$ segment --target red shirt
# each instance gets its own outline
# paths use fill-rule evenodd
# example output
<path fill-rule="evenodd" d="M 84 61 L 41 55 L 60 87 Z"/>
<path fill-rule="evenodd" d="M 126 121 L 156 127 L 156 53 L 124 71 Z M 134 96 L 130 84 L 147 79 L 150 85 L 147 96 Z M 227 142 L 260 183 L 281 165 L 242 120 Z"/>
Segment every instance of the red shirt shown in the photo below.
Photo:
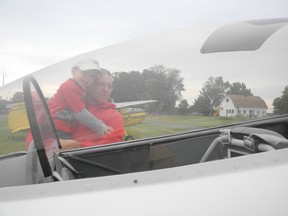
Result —
<path fill-rule="evenodd" d="M 124 136 L 124 122 L 122 117 L 120 113 L 116 109 L 115 104 L 108 102 L 107 103 L 98 105 L 92 104 L 88 104 L 88 110 L 94 115 L 98 118 L 102 120 L 105 124 L 113 128 L 113 132 L 109 135 L 104 136 L 100 136 L 89 128 L 83 125 L 78 122 L 74 122 L 74 128 L 71 132 L 71 138 L 81 142 L 81 147 L 95 146 L 100 145 L 122 141 Z M 30 130 L 26 139 L 26 147 L 28 148 L 29 143 L 32 141 L 32 135 Z"/>
<path fill-rule="evenodd" d="M 72 79 L 68 79 L 67 81 L 62 84 L 48 104 L 49 109 L 55 125 L 56 129 L 70 134 L 73 129 L 73 125 L 74 123 L 73 119 L 68 120 L 70 119 L 64 120 L 59 118 L 59 113 L 63 112 L 70 113 L 68 112 L 76 113 L 80 111 L 85 108 L 85 98 L 86 94 L 84 89 L 80 86 Z"/>
<path fill-rule="evenodd" d="M 108 102 L 102 104 L 87 104 L 87 109 L 95 116 L 100 119 L 108 126 L 112 127 L 114 130 L 110 135 L 100 136 L 89 128 L 77 122 L 74 124 L 74 128 L 71 134 L 71 138 L 80 142 L 82 147 L 95 146 L 110 143 L 119 142 L 123 140 L 124 132 L 124 122 L 122 117 L 120 113 L 116 109 L 115 104 Z"/>

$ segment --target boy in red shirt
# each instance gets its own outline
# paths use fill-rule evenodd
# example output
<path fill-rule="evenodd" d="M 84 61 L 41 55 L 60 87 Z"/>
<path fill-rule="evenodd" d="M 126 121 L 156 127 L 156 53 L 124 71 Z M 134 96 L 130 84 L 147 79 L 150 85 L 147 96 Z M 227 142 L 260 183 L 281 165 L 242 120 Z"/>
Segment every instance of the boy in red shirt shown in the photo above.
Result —
<path fill-rule="evenodd" d="M 124 123 L 123 119 L 121 115 L 116 109 L 116 105 L 110 102 L 110 97 L 112 89 L 112 76 L 110 72 L 105 69 L 101 69 L 100 73 L 96 75 L 96 79 L 93 84 L 87 87 L 87 109 L 94 115 L 103 121 L 107 125 L 111 126 L 114 129 L 111 133 L 104 136 L 100 136 L 89 128 L 84 125 L 77 122 L 73 126 L 73 130 L 71 134 L 70 139 L 61 139 L 60 141 L 63 149 L 69 149 L 82 147 L 95 146 L 123 141 L 124 133 Z"/>
<path fill-rule="evenodd" d="M 50 111 L 59 137 L 61 139 L 70 139 L 70 135 L 73 129 L 73 125 L 76 120 L 101 136 L 112 133 L 113 129 L 105 124 L 97 118 L 86 109 L 86 96 L 85 87 L 86 87 L 92 84 L 96 76 L 100 71 L 98 60 L 93 59 L 77 62 L 72 68 L 72 72 L 73 78 L 69 79 L 61 85 L 57 92 L 49 102 L 48 105 Z"/>

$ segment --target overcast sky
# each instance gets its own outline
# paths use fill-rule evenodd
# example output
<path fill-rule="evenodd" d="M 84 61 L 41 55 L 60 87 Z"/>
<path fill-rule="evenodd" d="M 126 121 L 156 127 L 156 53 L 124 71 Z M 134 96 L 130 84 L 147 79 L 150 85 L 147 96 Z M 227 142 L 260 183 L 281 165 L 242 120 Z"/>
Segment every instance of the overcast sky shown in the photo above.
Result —
<path fill-rule="evenodd" d="M 5 74 L 5 84 L 29 73 L 79 54 L 124 41 L 145 36 L 184 28 L 210 25 L 214 24 L 254 19 L 288 17 L 288 0 L 200 0 L 196 1 L 188 0 L 95 0 L 0 0 L 0 63 L 1 85 Z"/>

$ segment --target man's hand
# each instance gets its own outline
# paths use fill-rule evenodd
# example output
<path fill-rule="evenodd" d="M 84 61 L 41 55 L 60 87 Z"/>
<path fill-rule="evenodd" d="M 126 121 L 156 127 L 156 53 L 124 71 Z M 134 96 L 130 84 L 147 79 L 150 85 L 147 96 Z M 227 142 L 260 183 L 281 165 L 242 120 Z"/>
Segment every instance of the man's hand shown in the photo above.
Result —
<path fill-rule="evenodd" d="M 81 143 L 75 140 L 68 139 L 68 140 L 63 139 L 59 139 L 61 145 L 63 150 L 78 148 L 82 147 L 81 146 Z"/>

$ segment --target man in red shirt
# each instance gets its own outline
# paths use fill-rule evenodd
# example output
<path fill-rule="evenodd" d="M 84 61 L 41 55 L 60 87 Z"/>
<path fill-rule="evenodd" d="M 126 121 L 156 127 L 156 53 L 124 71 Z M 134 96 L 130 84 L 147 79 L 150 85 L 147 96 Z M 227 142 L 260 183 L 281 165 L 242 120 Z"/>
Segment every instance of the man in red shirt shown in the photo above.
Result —
<path fill-rule="evenodd" d="M 81 147 L 95 146 L 100 145 L 122 141 L 124 136 L 124 123 L 123 119 L 121 115 L 116 109 L 115 104 L 109 102 L 112 89 L 112 82 L 113 82 L 111 73 L 107 70 L 101 68 L 101 73 L 97 74 L 95 80 L 91 85 L 86 88 L 87 92 L 87 97 L 88 101 L 86 107 L 96 118 L 101 119 L 106 125 L 111 127 L 114 130 L 109 134 L 102 136 L 96 133 L 88 127 L 82 124 L 76 122 L 73 126 L 73 130 L 71 133 L 71 140 L 61 140 L 61 144 L 64 149 L 70 148 Z"/>

